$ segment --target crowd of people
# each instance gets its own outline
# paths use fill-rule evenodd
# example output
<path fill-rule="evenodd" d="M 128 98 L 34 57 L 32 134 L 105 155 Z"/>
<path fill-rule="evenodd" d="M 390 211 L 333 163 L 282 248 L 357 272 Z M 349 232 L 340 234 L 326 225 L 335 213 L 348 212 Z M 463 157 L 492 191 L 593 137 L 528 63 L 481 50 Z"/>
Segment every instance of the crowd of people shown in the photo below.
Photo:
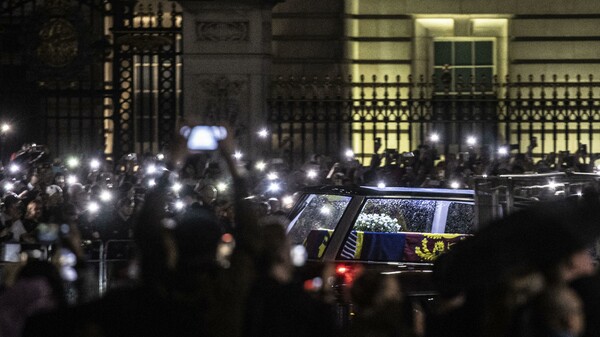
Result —
<path fill-rule="evenodd" d="M 538 146 L 535 137 L 528 146 L 526 152 L 518 152 L 515 146 L 502 146 L 495 148 L 488 146 L 468 146 L 466 151 L 461 152 L 441 154 L 436 143 L 422 144 L 412 151 L 400 153 L 395 149 L 386 149 L 382 151 L 380 142 L 375 142 L 375 152 L 371 157 L 368 166 L 361 166 L 350 151 L 343 161 L 333 162 L 327 157 L 313 156 L 309 162 L 303 166 L 302 172 L 307 172 L 313 167 L 322 170 L 317 183 L 326 183 L 375 186 L 379 185 L 415 187 L 472 188 L 472 176 L 496 176 L 510 174 L 567 172 L 596 172 L 597 166 L 593 164 L 597 158 L 588 154 L 585 146 L 581 146 L 574 152 L 565 151 L 551 152 L 540 157 L 533 151 Z M 303 185 L 307 182 L 303 181 L 294 185 Z"/>
<path fill-rule="evenodd" d="M 371 185 L 467 188 L 473 175 L 570 171 L 591 172 L 595 169 L 585 152 L 551 154 L 535 162 L 532 155 L 533 143 L 525 154 L 503 150 L 496 153 L 480 148 L 441 157 L 431 143 L 405 153 L 382 149 L 377 141 L 369 166 L 360 165 L 351 153 L 339 160 L 315 154 L 301 167 L 292 171 L 282 160 L 242 161 L 235 157 L 232 139 L 226 138 L 215 153 L 182 156 L 181 152 L 142 155 L 128 154 L 115 163 L 90 156 L 55 160 L 42 145 L 26 145 L 4 167 L 0 186 L 4 191 L 0 221 L 0 241 L 5 244 L 0 295 L 0 330 L 2 336 L 402 336 L 594 336 L 600 334 L 595 319 L 600 288 L 590 250 L 599 236 L 600 200 L 593 192 L 578 200 L 520 211 L 491 225 L 438 259 L 434 272 L 438 293 L 434 301 L 419 302 L 402 291 L 402 286 L 394 276 L 364 271 L 347 292 L 352 302 L 350 322 L 340 319 L 340 296 L 324 285 L 318 292 L 307 290 L 292 262 L 284 225 L 290 197 L 305 186 L 327 184 L 351 186 Z M 109 291 L 102 296 L 89 295 L 90 260 L 98 259 L 107 242 L 132 242 L 106 253 L 117 262 L 111 265 Z M 333 276 L 332 268 L 325 267 L 323 281 Z M 10 251 L 11 244 L 19 244 L 20 251 Z"/>

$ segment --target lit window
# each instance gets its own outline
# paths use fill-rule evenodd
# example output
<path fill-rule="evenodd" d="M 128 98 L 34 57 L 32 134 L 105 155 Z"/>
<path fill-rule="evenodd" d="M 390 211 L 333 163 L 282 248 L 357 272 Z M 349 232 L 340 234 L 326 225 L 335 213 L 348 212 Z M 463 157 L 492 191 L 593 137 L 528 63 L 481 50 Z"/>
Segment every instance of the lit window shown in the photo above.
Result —
<path fill-rule="evenodd" d="M 447 89 L 449 92 L 466 91 L 470 91 L 470 85 L 471 81 L 477 84 L 475 91 L 487 91 L 491 90 L 492 80 L 494 73 L 494 40 L 440 40 L 434 42 L 434 61 L 435 91 L 442 92 Z"/>

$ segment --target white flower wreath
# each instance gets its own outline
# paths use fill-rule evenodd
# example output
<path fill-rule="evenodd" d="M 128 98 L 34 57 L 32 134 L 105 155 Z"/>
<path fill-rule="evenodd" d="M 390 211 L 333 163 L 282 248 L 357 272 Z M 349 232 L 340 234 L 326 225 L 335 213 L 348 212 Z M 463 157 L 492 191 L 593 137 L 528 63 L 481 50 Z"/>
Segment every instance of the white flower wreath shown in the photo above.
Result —
<path fill-rule="evenodd" d="M 362 231 L 379 232 L 391 232 L 393 233 L 398 232 L 402 229 L 397 219 L 393 218 L 386 214 L 378 214 L 374 213 L 370 214 L 365 213 L 361 213 L 358 217 L 354 226 L 354 230 Z"/>

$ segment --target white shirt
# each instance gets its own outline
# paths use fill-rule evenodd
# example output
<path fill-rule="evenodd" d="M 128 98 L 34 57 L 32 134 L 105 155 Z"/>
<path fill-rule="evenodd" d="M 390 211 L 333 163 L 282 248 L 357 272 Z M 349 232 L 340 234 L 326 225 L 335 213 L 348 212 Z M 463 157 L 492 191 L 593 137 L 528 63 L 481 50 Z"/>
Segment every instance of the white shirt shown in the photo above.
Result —
<path fill-rule="evenodd" d="M 20 241 L 20 239 L 21 235 L 27 233 L 26 229 L 25 229 L 21 220 L 20 219 L 15 221 L 14 221 L 11 226 L 9 231 L 13 234 L 11 241 L 16 241 L 16 242 Z"/>

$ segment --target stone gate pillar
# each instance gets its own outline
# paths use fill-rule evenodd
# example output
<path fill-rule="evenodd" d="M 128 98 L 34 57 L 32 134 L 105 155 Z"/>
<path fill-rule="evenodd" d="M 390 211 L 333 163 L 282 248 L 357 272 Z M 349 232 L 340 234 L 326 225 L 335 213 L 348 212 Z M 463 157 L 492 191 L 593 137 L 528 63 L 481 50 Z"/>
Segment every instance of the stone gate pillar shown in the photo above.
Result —
<path fill-rule="evenodd" d="M 264 149 L 266 142 L 259 143 L 255 133 L 262 127 L 267 126 L 266 103 L 272 61 L 271 44 L 271 13 L 275 1 L 261 0 L 199 1 L 179 1 L 183 9 L 183 67 L 184 117 L 198 123 L 216 124 L 225 121 L 240 134 L 237 141 L 249 155 L 255 155 L 260 148 Z"/>

